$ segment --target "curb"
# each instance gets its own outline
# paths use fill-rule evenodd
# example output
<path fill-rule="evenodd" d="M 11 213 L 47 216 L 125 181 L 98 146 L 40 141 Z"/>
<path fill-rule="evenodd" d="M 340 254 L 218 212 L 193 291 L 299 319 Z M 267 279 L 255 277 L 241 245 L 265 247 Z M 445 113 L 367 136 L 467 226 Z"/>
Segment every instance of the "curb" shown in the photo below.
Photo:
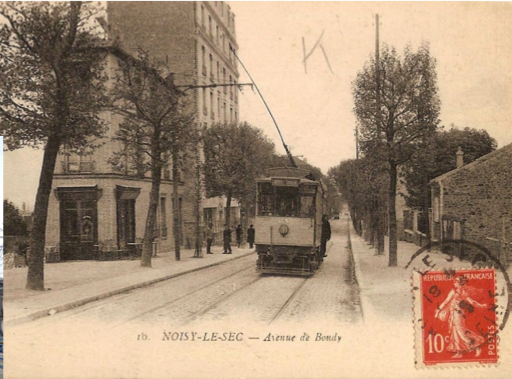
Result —
<path fill-rule="evenodd" d="M 359 258 L 357 254 L 354 254 L 354 251 L 351 236 L 350 241 L 351 252 L 354 262 L 355 279 L 358 284 L 359 289 L 359 293 L 360 305 L 363 317 L 363 322 L 365 323 L 372 322 L 373 308 L 369 301 L 366 297 L 363 292 L 366 287 L 363 274 L 361 270 Z M 349 221 L 349 236 L 354 235 L 358 238 L 360 238 L 356 233 Z"/>
<path fill-rule="evenodd" d="M 11 327 L 31 322 L 44 317 L 63 312 L 79 307 L 92 302 L 105 299 L 111 297 L 136 289 L 142 288 L 157 283 L 178 277 L 190 273 L 216 266 L 248 256 L 256 253 L 256 251 L 252 251 L 252 252 L 234 257 L 230 257 L 231 259 L 213 263 L 203 266 L 172 274 L 166 275 L 162 277 L 152 279 L 99 294 L 64 304 L 36 311 L 30 314 L 4 321 L 4 327 Z M 53 314 L 49 313 L 53 311 Z"/>

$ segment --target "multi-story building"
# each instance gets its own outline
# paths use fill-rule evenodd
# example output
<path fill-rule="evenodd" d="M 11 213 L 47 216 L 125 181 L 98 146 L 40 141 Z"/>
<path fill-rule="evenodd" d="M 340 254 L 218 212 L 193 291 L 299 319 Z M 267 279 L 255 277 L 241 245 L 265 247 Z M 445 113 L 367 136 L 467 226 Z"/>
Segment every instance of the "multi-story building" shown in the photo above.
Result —
<path fill-rule="evenodd" d="M 233 51 L 237 51 L 234 16 L 226 2 L 107 2 L 107 18 L 104 24 L 111 43 L 116 49 L 135 57 L 140 49 L 169 73 L 173 74 L 175 84 L 183 90 L 195 112 L 197 121 L 208 126 L 215 122 L 238 121 L 237 86 L 226 86 L 214 87 L 213 84 L 236 84 L 238 79 L 237 63 Z M 60 246 L 60 259 L 89 259 L 94 257 L 94 251 L 103 244 L 114 245 L 121 249 L 143 237 L 152 178 L 146 177 L 142 178 L 129 171 L 119 172 L 108 161 L 119 148 L 119 143 L 112 140 L 122 120 L 120 116 L 111 112 L 106 112 L 103 116 L 109 127 L 103 145 L 88 154 L 80 155 L 63 152 L 54 173 L 53 194 L 50 199 L 46 237 L 47 246 Z M 193 167 L 180 174 L 179 217 L 182 232 L 181 239 L 183 247 L 193 247 L 197 220 L 195 209 L 197 202 L 195 187 L 195 173 Z M 175 243 L 172 237 L 173 219 L 172 179 L 170 170 L 164 170 L 161 187 L 156 232 L 160 249 L 171 249 Z M 110 53 L 107 66 L 111 73 L 115 69 L 118 56 Z"/>
<path fill-rule="evenodd" d="M 197 121 L 209 125 L 214 122 L 237 121 L 239 116 L 238 111 L 238 93 L 236 86 L 200 88 L 196 87 L 218 84 L 237 84 L 238 78 L 237 60 L 233 53 L 238 51 L 235 29 L 235 16 L 225 1 L 201 1 L 197 2 L 107 2 L 109 31 L 112 38 L 118 38 L 121 48 L 134 55 L 140 48 L 157 61 L 166 66 L 169 72 L 174 74 L 175 83 L 179 86 L 195 86 L 196 88 L 186 91 L 192 97 L 197 113 Z"/>

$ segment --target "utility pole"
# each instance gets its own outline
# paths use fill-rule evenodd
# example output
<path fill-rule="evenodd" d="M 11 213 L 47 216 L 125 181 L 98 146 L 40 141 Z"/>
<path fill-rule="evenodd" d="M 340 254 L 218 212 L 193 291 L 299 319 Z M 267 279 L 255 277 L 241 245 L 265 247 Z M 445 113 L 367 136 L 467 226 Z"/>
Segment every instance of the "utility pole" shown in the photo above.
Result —
<path fill-rule="evenodd" d="M 378 138 L 380 138 L 381 117 L 380 100 L 380 68 L 379 45 L 379 16 L 377 13 L 375 17 L 376 19 L 376 30 L 375 53 L 375 65 L 376 87 L 376 96 L 377 126 L 377 130 Z"/>

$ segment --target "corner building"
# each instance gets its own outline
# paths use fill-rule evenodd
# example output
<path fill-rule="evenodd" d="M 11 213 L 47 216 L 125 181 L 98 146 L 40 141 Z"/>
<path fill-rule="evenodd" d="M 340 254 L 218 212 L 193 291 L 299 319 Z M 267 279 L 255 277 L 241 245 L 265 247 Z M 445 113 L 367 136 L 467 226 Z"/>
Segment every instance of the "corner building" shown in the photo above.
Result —
<path fill-rule="evenodd" d="M 46 238 L 47 247 L 59 246 L 61 259 L 94 259 L 97 248 L 103 244 L 123 249 L 143 238 L 151 185 L 151 177 L 140 178 L 130 171 L 121 172 L 114 170 L 108 161 L 119 148 L 118 143 L 111 140 L 123 119 L 111 112 L 106 112 L 103 116 L 109 127 L 103 145 L 87 155 L 67 154 L 63 151 L 55 168 L 52 194 L 49 205 Z M 188 86 L 201 86 L 217 84 L 236 84 L 238 79 L 237 62 L 232 50 L 238 51 L 235 35 L 235 17 L 226 2 L 106 2 L 107 14 L 106 27 L 110 40 L 119 42 L 119 50 L 136 57 L 139 49 L 149 54 L 151 58 L 164 63 L 168 72 L 174 74 L 175 84 L 183 90 Z M 238 95 L 236 86 L 186 89 L 185 93 L 194 109 L 197 122 L 208 126 L 215 122 L 238 121 Z M 180 178 L 179 219 L 182 231 L 181 242 L 184 248 L 194 247 L 196 222 L 195 211 L 195 174 L 192 161 L 190 168 L 181 173 Z M 173 219 L 172 176 L 170 169 L 163 172 L 156 230 L 158 249 L 167 250 L 174 248 L 173 229 Z M 118 56 L 109 54 L 107 68 L 112 73 L 116 70 Z"/>
<path fill-rule="evenodd" d="M 225 1 L 174 2 L 107 2 L 109 31 L 113 38 L 117 38 L 123 50 L 135 55 L 140 48 L 159 62 L 165 62 L 168 71 L 174 74 L 174 81 L 185 93 L 195 110 L 197 122 L 207 126 L 219 122 L 238 122 L 239 118 L 238 63 L 233 51 L 238 52 L 238 45 L 236 40 L 235 15 Z M 191 168 L 184 173 L 185 198 L 183 203 L 185 237 L 185 247 L 188 241 L 195 241 L 195 227 L 194 204 L 195 198 L 194 177 L 194 169 Z M 221 233 L 223 221 L 211 215 L 210 204 L 226 203 L 224 198 L 204 199 L 204 194 L 200 212 L 203 222 L 213 222 L 215 233 Z M 240 217 L 240 208 L 235 200 L 232 205 L 234 212 L 233 222 L 238 224 Z M 211 86 L 216 85 L 229 84 L 234 86 L 227 86 L 187 89 L 187 86 Z"/>

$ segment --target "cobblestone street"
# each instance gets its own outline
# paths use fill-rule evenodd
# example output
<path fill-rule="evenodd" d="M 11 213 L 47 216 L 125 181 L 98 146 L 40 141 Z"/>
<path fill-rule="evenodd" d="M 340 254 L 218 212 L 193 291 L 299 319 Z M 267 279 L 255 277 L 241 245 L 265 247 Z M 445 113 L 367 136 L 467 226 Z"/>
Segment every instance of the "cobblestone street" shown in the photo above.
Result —
<path fill-rule="evenodd" d="M 190 324 L 196 328 L 211 322 L 220 322 L 227 325 L 242 321 L 246 324 L 266 324 L 309 323 L 318 320 L 333 322 L 356 322 L 361 320 L 357 286 L 352 280 L 347 240 L 346 222 L 334 221 L 333 226 L 333 237 L 328 246 L 328 256 L 318 271 L 311 278 L 260 275 L 255 270 L 256 254 L 250 255 L 224 264 L 188 274 L 141 289 L 96 302 L 15 328 L 28 335 L 34 333 L 36 339 L 44 339 L 44 335 L 64 332 L 77 333 L 76 325 L 80 325 L 80 334 L 86 329 L 93 333 L 103 333 L 105 329 L 147 328 L 163 326 L 176 328 Z"/>

